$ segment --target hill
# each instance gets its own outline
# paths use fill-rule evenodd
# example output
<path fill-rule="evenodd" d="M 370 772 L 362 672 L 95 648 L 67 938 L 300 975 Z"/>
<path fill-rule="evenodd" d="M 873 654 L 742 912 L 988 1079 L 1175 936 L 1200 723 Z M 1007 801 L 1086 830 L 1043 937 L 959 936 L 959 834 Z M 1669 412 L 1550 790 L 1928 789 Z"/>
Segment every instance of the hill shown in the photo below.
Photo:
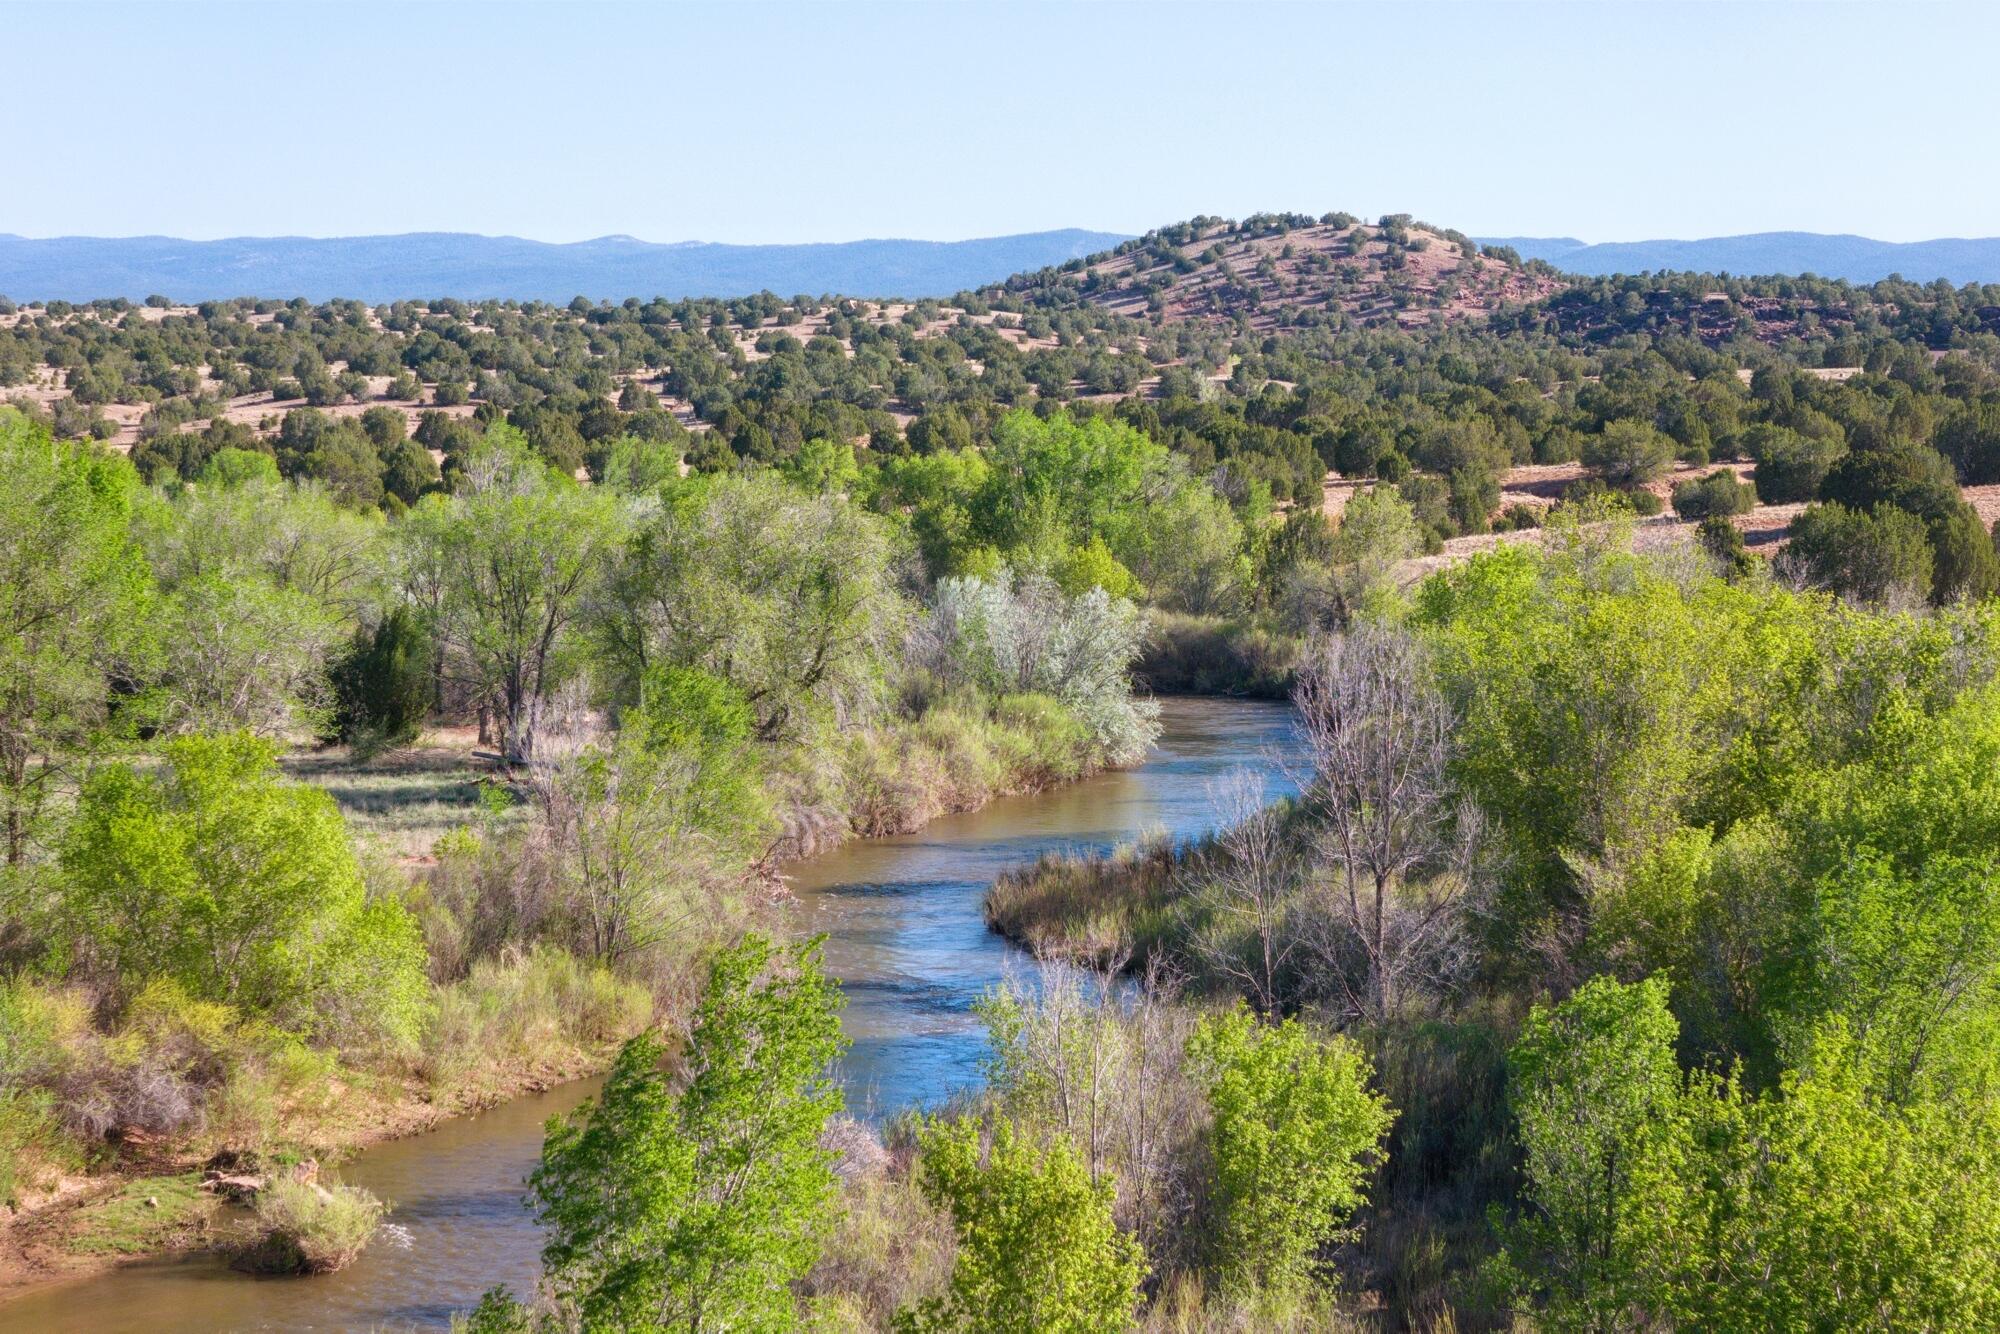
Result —
<path fill-rule="evenodd" d="M 1462 234 L 1391 214 L 1372 226 L 1348 214 L 1262 214 L 1236 223 L 1208 216 L 1156 230 L 1105 253 L 1014 278 L 990 291 L 1049 309 L 1088 303 L 1129 318 L 1244 326 L 1257 331 L 1311 326 L 1415 328 L 1473 318 L 1544 297 L 1562 288 L 1559 280 L 1503 258 L 1481 254 L 1477 244 Z"/>
<path fill-rule="evenodd" d="M 736 297 L 761 292 L 941 296 L 1099 251 L 1123 239 L 1116 234 L 1066 229 L 956 242 L 885 240 L 793 245 L 657 244 L 617 235 L 569 244 L 455 233 L 329 238 L 280 237 L 190 241 L 164 237 L 34 239 L 0 233 L 0 292 L 18 301 L 140 299 L 157 294 L 185 303 L 250 296 L 384 302 L 428 298 L 540 300 L 561 303 L 580 295 L 594 299 Z"/>
<path fill-rule="evenodd" d="M 1541 259 L 1569 273 L 1597 276 L 1665 271 L 1765 275 L 1814 275 L 1870 284 L 1897 275 L 1919 283 L 1943 278 L 1955 284 L 2000 282 L 2000 238 L 1938 239 L 1906 243 L 1885 242 L 1859 236 L 1793 232 L 1770 232 L 1690 240 L 1654 240 L 1589 244 L 1574 238 L 1479 238 L 1481 244 L 1511 248 L 1526 260 Z"/>

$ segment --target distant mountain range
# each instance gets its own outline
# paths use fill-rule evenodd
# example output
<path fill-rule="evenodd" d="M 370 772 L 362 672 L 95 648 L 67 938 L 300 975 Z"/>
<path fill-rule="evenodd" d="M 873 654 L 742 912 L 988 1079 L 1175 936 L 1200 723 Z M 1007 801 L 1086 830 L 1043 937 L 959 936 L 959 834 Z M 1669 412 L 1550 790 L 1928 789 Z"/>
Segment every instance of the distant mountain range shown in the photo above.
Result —
<path fill-rule="evenodd" d="M 439 297 L 569 301 L 579 294 L 594 299 L 746 295 L 768 290 L 781 295 L 945 296 L 1108 249 L 1126 237 L 1076 228 L 956 242 L 881 240 L 797 245 L 659 244 L 616 235 L 567 245 L 453 232 L 335 238 L 274 237 L 191 241 L 163 237 L 34 239 L 0 233 L 0 293 L 19 301 L 165 296 L 182 303 L 247 296 L 324 300 L 341 296 L 371 303 Z"/>
<path fill-rule="evenodd" d="M 333 238 L 273 237 L 191 241 L 164 237 L 32 239 L 0 233 L 0 293 L 18 301 L 163 295 L 180 302 L 248 296 L 321 300 L 342 296 L 372 303 L 437 297 L 538 299 L 562 303 L 580 295 L 593 299 L 751 295 L 947 296 L 1108 250 L 1127 237 L 1077 228 L 954 242 L 889 239 L 820 244 L 738 245 L 702 242 L 652 243 L 618 235 L 565 244 L 455 232 Z M 1477 237 L 1575 274 L 1598 275 L 1670 270 L 1759 275 L 1807 273 L 1870 283 L 1897 273 L 1912 281 L 2000 282 L 2000 237 L 1891 243 L 1850 235 L 1776 232 L 1707 239 L 1588 243 L 1573 238 Z"/>
<path fill-rule="evenodd" d="M 1799 232 L 1770 232 L 1693 240 L 1657 240 L 1590 244 L 1573 238 L 1477 238 L 1481 244 L 1510 246 L 1525 259 L 1541 259 L 1567 272 L 1595 276 L 1664 271 L 1689 271 L 1749 276 L 1813 274 L 1860 283 L 1875 282 L 1895 274 L 1919 283 L 1944 278 L 1955 284 L 2000 282 L 2000 238 L 1944 239 L 1894 244 L 1854 235 Z"/>

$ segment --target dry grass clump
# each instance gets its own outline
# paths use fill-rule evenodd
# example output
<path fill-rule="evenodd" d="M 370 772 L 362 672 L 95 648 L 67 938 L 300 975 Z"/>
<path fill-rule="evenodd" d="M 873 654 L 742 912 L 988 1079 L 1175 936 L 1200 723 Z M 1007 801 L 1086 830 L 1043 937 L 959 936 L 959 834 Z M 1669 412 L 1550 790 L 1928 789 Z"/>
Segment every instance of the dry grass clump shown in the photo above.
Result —
<path fill-rule="evenodd" d="M 247 1265 L 262 1272 L 316 1274 L 336 1272 L 357 1260 L 373 1235 L 387 1207 L 363 1188 L 335 1184 L 329 1187 L 288 1177 L 274 1182 L 257 1196 L 254 1214 L 264 1238 L 244 1257 Z"/>
<path fill-rule="evenodd" d="M 818 1328 L 833 1330 L 875 1330 L 891 1328 L 896 1312 L 942 1291 L 949 1277 L 956 1246 L 949 1216 L 928 1203 L 912 1181 L 913 1155 L 888 1151 L 867 1125 L 841 1117 L 829 1126 L 825 1144 L 838 1152 L 844 1213 L 801 1288 L 813 1302 Z"/>

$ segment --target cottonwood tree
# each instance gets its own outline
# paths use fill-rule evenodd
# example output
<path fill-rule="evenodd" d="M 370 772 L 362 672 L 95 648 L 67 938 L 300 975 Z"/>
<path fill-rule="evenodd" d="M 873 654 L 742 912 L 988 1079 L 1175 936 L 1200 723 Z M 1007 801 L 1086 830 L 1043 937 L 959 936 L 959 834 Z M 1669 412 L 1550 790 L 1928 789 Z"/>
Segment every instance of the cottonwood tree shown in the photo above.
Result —
<path fill-rule="evenodd" d="M 36 845 L 48 800 L 73 774 L 73 762 L 105 724 L 110 675 L 141 645 L 137 634 L 151 588 L 146 563 L 126 532 L 134 484 L 129 467 L 84 447 L 55 444 L 47 431 L 11 409 L 0 408 L 0 800 L 8 866 L 21 866 Z"/>
<path fill-rule="evenodd" d="M 838 987 L 823 974 L 817 939 L 782 950 L 754 934 L 716 955 L 676 1079 L 663 1070 L 668 1048 L 650 1031 L 626 1043 L 613 1066 L 599 1100 L 552 1127 L 530 1186 L 549 1237 L 543 1253 L 546 1289 L 563 1315 L 582 1328 L 709 1331 L 790 1328 L 798 1318 L 792 1284 L 810 1269 L 834 1220 L 839 1193 L 832 1152 L 820 1142 L 843 1097 L 826 1072 L 842 1050 Z"/>
<path fill-rule="evenodd" d="M 458 493 L 401 531 L 407 547 L 401 567 L 436 620 L 436 635 L 446 649 L 447 671 L 457 671 L 475 696 L 497 707 L 500 739 L 510 760 L 525 760 L 532 749 L 531 711 L 545 704 L 574 667 L 575 626 L 627 527 L 619 498 L 583 489 L 536 462 L 504 428 L 489 431 L 487 448 L 469 462 Z"/>
<path fill-rule="evenodd" d="M 1446 981 L 1460 961 L 1465 919 L 1473 901 L 1474 858 L 1482 825 L 1476 808 L 1456 800 L 1448 773 L 1451 750 L 1451 716 L 1420 642 L 1404 631 L 1363 625 L 1312 645 L 1299 669 L 1295 691 L 1312 770 L 1305 797 L 1322 824 L 1320 854 L 1332 878 L 1322 897 L 1330 971 L 1349 1011 L 1378 1025 L 1388 1020 L 1411 989 Z"/>
<path fill-rule="evenodd" d="M 669 488 L 659 511 L 642 526 L 624 553 L 599 609 L 595 625 L 603 648 L 629 696 L 648 669 L 661 666 L 696 667 L 740 690 L 757 714 L 759 735 L 767 740 L 794 734 L 811 719 L 840 719 L 857 714 L 877 686 L 882 654 L 899 620 L 900 604 L 890 579 L 888 537 L 883 522 L 836 495 L 805 495 L 771 475 L 693 479 Z"/>

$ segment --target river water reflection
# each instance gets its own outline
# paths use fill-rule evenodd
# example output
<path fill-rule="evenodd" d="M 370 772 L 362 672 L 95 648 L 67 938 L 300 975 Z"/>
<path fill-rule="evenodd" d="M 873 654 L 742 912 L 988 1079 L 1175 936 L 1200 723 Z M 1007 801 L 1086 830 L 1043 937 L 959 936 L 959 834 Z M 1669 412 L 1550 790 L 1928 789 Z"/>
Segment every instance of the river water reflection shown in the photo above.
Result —
<path fill-rule="evenodd" d="M 850 844 L 791 868 L 799 930 L 827 933 L 826 959 L 849 996 L 844 1022 L 853 1045 L 842 1072 L 852 1109 L 878 1114 L 913 1103 L 933 1104 L 976 1080 L 984 1043 L 971 1004 L 1023 957 L 984 928 L 980 897 L 997 874 L 1056 849 L 1104 850 L 1154 830 L 1189 839 L 1213 828 L 1210 784 L 1235 767 L 1261 772 L 1272 795 L 1289 790 L 1280 759 L 1298 754 L 1293 715 L 1285 705 L 1171 698 L 1162 702 L 1162 736 L 1144 765 L 1034 796 L 1003 799 L 973 813 L 938 820 L 916 834 Z M 525 1177 L 539 1155 L 543 1121 L 594 1092 L 592 1080 L 448 1123 L 434 1133 L 373 1148 L 346 1164 L 341 1175 L 393 1203 L 393 1226 L 346 1272 L 312 1279 L 257 1279 L 235 1273 L 212 1259 L 144 1264 L 34 1292 L 0 1306 L 0 1331 L 116 1331 L 355 1330 L 442 1326 L 496 1283 L 526 1294 L 536 1278 L 540 1234 L 521 1200 Z"/>

